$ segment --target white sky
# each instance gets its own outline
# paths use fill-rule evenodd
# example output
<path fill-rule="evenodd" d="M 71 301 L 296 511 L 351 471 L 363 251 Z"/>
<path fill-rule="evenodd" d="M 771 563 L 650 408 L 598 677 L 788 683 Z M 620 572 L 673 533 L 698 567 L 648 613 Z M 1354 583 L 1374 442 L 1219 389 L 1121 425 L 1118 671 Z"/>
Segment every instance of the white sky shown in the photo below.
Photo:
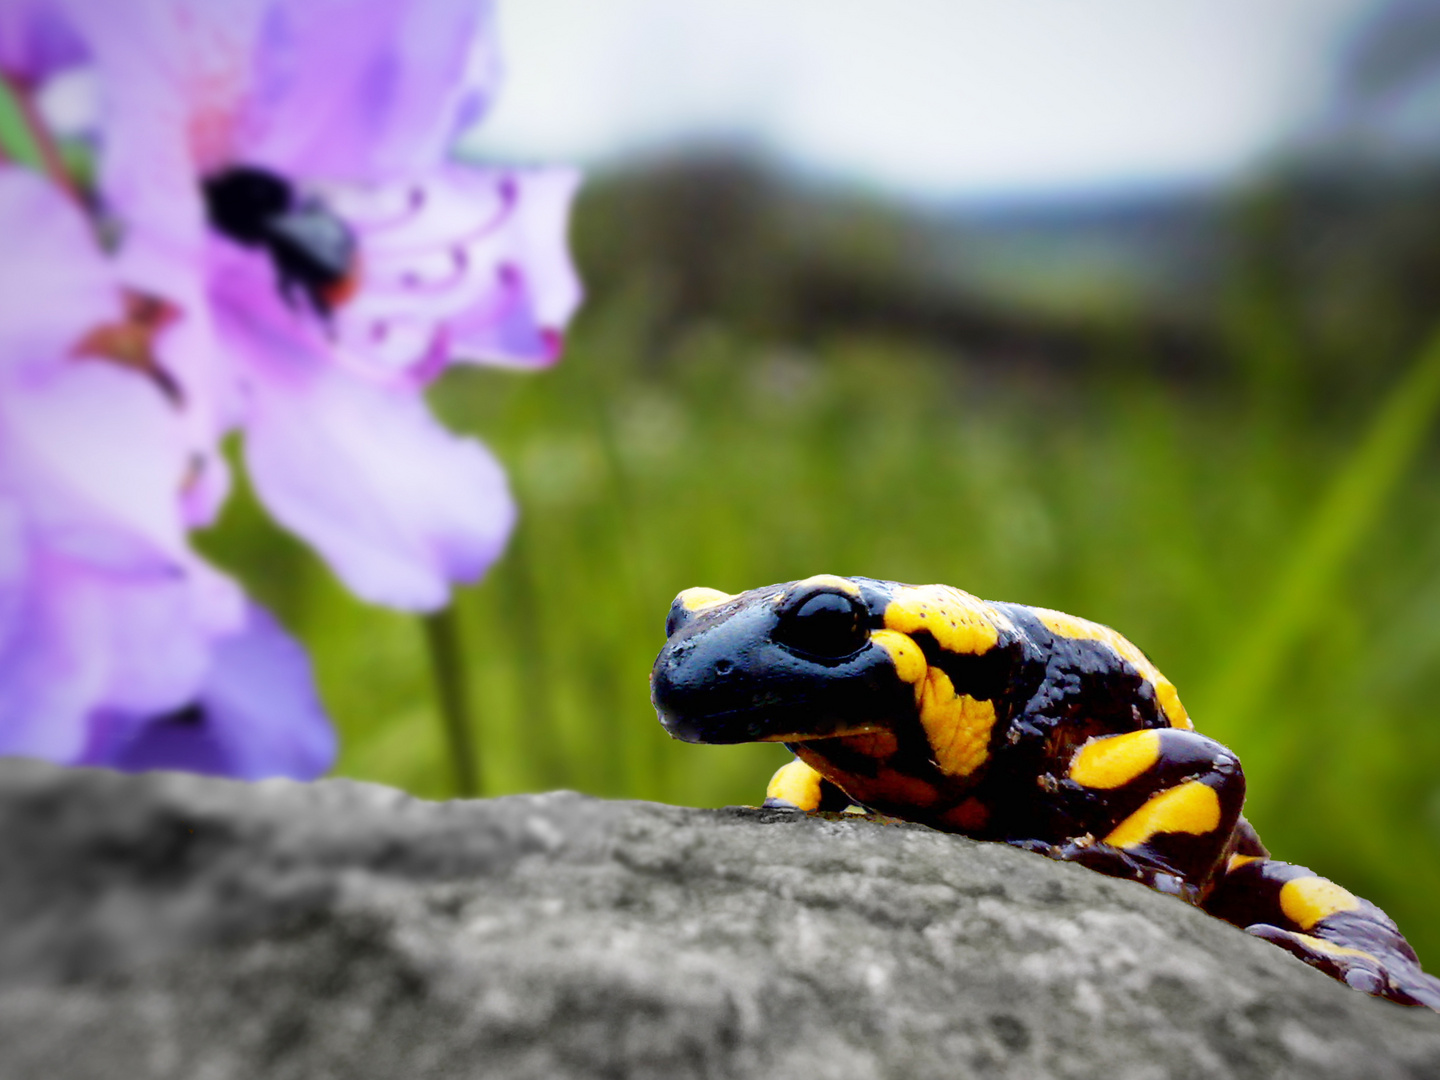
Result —
<path fill-rule="evenodd" d="M 725 137 L 747 142 L 809 171 L 918 196 L 945 197 L 1067 188 L 1195 182 L 1249 166 L 1317 109 L 1339 36 L 1374 0 L 889 0 L 499 0 L 508 78 L 497 107 L 476 135 L 474 145 L 495 158 L 610 163 L 628 154 Z"/>

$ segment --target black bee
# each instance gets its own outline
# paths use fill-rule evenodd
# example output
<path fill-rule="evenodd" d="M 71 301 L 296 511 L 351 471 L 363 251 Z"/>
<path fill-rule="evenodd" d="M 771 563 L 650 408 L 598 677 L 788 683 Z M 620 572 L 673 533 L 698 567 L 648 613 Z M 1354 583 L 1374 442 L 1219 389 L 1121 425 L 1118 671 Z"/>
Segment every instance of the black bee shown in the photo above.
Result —
<path fill-rule="evenodd" d="M 251 166 L 236 166 L 208 177 L 202 185 L 210 223 L 222 234 L 245 246 L 265 249 L 278 272 L 282 294 L 294 305 L 301 294 L 317 314 L 325 318 L 353 292 L 357 282 L 356 240 L 347 225 L 317 198 L 299 197 L 288 180 L 268 170 Z"/>

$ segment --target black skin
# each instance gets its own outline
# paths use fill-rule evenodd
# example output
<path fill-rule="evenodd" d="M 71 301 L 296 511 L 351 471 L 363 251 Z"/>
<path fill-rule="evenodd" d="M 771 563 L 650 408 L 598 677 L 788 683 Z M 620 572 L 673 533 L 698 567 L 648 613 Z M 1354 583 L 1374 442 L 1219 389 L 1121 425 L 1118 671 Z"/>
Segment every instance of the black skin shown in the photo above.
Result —
<path fill-rule="evenodd" d="M 968 772 L 944 771 L 922 720 L 916 684 L 904 682 L 890 650 L 897 633 L 886 612 L 914 614 L 911 587 L 871 579 L 822 577 L 755 589 L 735 596 L 680 594 L 666 622 L 667 639 L 652 673 L 652 698 L 662 725 L 676 739 L 708 743 L 783 741 L 821 780 L 811 812 L 850 802 L 879 813 L 1072 861 L 1167 892 L 1279 945 L 1312 966 L 1366 993 L 1440 1010 L 1440 981 L 1422 972 L 1413 952 L 1383 911 L 1365 901 L 1302 925 L 1287 915 L 1280 891 L 1292 879 L 1310 896 L 1347 895 L 1304 868 L 1272 860 L 1241 813 L 1245 777 L 1233 752 L 1192 730 L 1176 699 L 1168 714 L 1157 696 L 1157 682 L 1170 686 L 1123 638 L 1118 646 L 1026 606 L 965 599 L 995 631 L 994 645 L 967 652 L 948 649 L 933 605 L 927 623 L 904 634 L 923 655 L 927 671 L 943 671 L 956 692 L 995 709 L 983 761 Z M 1082 749 L 1113 739 L 1157 747 L 1155 758 L 1119 783 L 1081 782 L 1088 774 L 1071 770 Z M 1199 818 L 1170 810 L 1169 795 L 1182 788 L 1214 803 L 1216 824 L 1193 831 Z M 1134 840 L 1133 822 L 1161 820 Z"/>
<path fill-rule="evenodd" d="M 1193 899 L 1203 890 L 1239 815 L 1244 779 L 1232 755 L 1202 735 L 1170 729 L 1145 678 L 1101 643 L 1057 636 L 1021 605 L 994 605 L 1015 627 L 982 656 L 949 653 L 928 633 L 913 635 L 930 666 L 944 669 L 958 690 L 995 703 L 998 717 L 982 769 L 958 781 L 940 773 L 917 717 L 913 687 L 898 680 L 888 652 L 869 637 L 882 626 L 894 583 L 855 578 L 858 598 L 793 583 L 756 590 L 695 614 L 671 611 L 672 634 L 656 663 L 651 691 L 662 722 L 675 738 L 698 742 L 784 741 L 823 756 L 834 769 L 826 774 L 861 804 L 882 813 L 1068 858 Z M 1087 739 L 1144 728 L 1165 728 L 1171 759 L 1189 776 L 1205 774 L 1222 794 L 1227 827 L 1203 837 L 1162 836 L 1141 852 L 1123 852 L 1089 840 L 1106 834 L 1160 788 L 1160 782 L 1099 794 L 1065 779 L 1072 755 Z M 919 807 L 908 790 L 888 791 L 868 783 L 878 767 L 870 748 L 832 737 L 878 727 L 894 734 L 899 749 L 883 764 L 938 791 L 935 805 Z M 973 797 L 989 810 L 986 824 L 957 829 L 944 812 Z M 1176 874 L 1175 861 L 1182 861 L 1189 873 Z"/>
<path fill-rule="evenodd" d="M 202 186 L 210 222 L 220 233 L 245 246 L 265 250 L 276 268 L 283 293 L 293 305 L 301 296 L 318 316 L 329 317 L 335 305 L 334 299 L 354 272 L 356 263 L 356 243 L 350 229 L 318 199 L 298 197 L 289 182 L 277 174 L 254 166 L 236 166 L 207 177 Z"/>

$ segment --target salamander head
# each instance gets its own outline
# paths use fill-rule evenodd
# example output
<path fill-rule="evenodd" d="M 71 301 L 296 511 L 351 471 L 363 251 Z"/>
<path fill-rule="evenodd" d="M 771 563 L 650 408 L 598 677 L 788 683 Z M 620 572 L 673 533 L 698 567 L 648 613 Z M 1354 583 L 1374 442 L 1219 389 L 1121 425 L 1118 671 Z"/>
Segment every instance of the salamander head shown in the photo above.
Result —
<path fill-rule="evenodd" d="M 731 595 L 708 589 L 686 589 L 673 602 L 666 626 L 667 639 L 652 672 L 652 699 L 662 724 L 671 735 L 688 742 L 733 743 L 756 741 L 795 742 L 882 730 L 915 710 L 914 686 L 897 674 L 894 641 L 887 642 L 882 627 L 887 597 L 866 580 L 823 575 Z"/>

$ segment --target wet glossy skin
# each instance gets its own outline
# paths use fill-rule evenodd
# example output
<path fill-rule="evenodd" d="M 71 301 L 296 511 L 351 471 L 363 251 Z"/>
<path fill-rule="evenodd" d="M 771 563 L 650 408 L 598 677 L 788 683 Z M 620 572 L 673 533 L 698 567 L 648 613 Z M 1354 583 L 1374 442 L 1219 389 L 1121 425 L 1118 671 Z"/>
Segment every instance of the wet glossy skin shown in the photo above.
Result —
<path fill-rule="evenodd" d="M 822 575 L 730 596 L 710 589 L 687 589 L 673 603 L 652 677 L 652 697 L 661 722 L 674 737 L 693 742 L 782 741 L 797 757 L 772 777 L 765 804 L 814 811 L 854 805 L 982 839 L 1001 841 L 1143 883 L 1192 903 L 1285 948 L 1311 965 L 1367 993 L 1440 1010 L 1440 981 L 1421 972 L 1413 952 L 1383 911 L 1304 868 L 1272 860 L 1241 813 L 1245 781 L 1239 762 L 1227 748 L 1195 732 L 1175 689 L 1136 647 L 1107 627 L 1045 609 L 984 601 L 956 589 Z"/>

